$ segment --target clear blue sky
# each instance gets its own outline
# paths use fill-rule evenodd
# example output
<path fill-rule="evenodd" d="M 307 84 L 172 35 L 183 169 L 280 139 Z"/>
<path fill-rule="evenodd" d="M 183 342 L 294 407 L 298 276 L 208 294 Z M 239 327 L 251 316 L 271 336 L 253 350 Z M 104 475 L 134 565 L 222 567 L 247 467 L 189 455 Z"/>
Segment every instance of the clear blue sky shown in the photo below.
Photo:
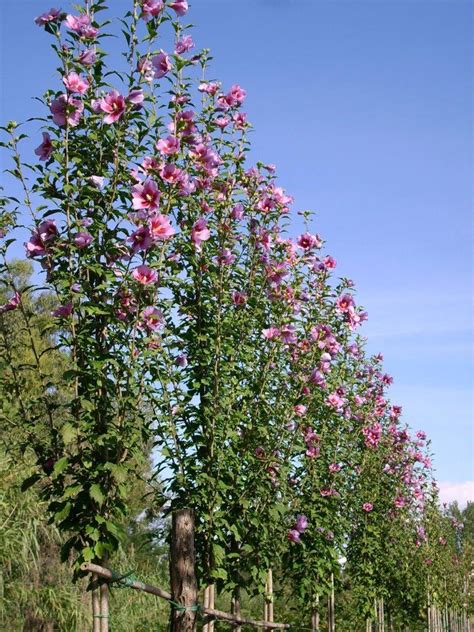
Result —
<path fill-rule="evenodd" d="M 456 0 L 369 0 L 194 0 L 188 17 L 197 27 L 193 35 L 198 47 L 212 48 L 214 75 L 228 85 L 237 81 L 248 90 L 246 109 L 255 129 L 253 136 L 253 158 L 277 164 L 280 181 L 294 196 L 296 208 L 317 210 L 314 229 L 326 238 L 329 250 L 338 261 L 340 274 L 355 280 L 359 299 L 369 312 L 369 321 L 364 330 L 371 350 L 384 352 L 386 369 L 395 377 L 391 398 L 403 406 L 406 420 L 416 429 L 422 427 L 432 436 L 438 480 L 459 483 L 474 480 L 473 461 L 474 437 L 473 362 L 472 173 L 473 3 Z M 32 23 L 35 16 L 49 8 L 53 0 L 1 0 L 1 120 L 21 120 L 40 111 L 30 97 L 43 92 L 55 77 L 55 62 L 48 46 L 50 37 Z M 114 9 L 128 6 L 127 0 L 113 0 Z M 71 5 L 66 1 L 55 5 L 69 11 Z"/>

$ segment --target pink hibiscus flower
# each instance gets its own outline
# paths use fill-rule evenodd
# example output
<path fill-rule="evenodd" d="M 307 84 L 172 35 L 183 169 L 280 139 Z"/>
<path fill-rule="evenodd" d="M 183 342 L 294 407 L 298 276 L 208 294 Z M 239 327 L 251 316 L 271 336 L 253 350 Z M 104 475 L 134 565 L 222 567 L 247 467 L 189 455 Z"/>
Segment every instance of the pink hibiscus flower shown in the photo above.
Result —
<path fill-rule="evenodd" d="M 34 22 L 39 26 L 44 26 L 50 23 L 58 21 L 61 19 L 62 13 L 61 9 L 50 8 L 50 10 L 42 14 L 35 18 Z"/>
<path fill-rule="evenodd" d="M 82 101 L 71 97 L 65 94 L 61 94 L 60 96 L 52 101 L 50 105 L 50 110 L 52 114 L 53 121 L 59 126 L 65 126 L 67 122 L 72 127 L 78 126 L 84 107 Z"/>
<path fill-rule="evenodd" d="M 211 235 L 210 231 L 207 227 L 207 221 L 203 218 L 199 218 L 195 223 L 192 229 L 191 234 L 191 239 L 196 248 L 197 251 L 200 251 L 202 242 L 207 241 Z"/>
<path fill-rule="evenodd" d="M 82 14 L 77 16 L 67 15 L 65 22 L 68 28 L 76 33 L 81 37 L 88 39 L 94 39 L 98 33 L 98 29 L 92 26 L 92 24 L 90 16 L 86 14 Z"/>
<path fill-rule="evenodd" d="M 174 2 L 169 5 L 177 14 L 177 15 L 181 17 L 182 16 L 187 12 L 189 7 L 188 4 L 187 0 L 175 0 Z"/>
<path fill-rule="evenodd" d="M 143 285 L 150 285 L 154 283 L 158 280 L 158 275 L 156 271 L 150 268 L 146 265 L 141 265 L 134 269 L 132 273 L 132 277 L 138 282 Z"/>
<path fill-rule="evenodd" d="M 75 72 L 71 72 L 63 78 L 63 82 L 66 88 L 69 92 L 73 92 L 83 94 L 89 89 L 90 85 L 88 81 Z"/>
<path fill-rule="evenodd" d="M 162 240 L 166 240 L 170 238 L 175 234 L 175 230 L 172 226 L 168 218 L 161 214 L 157 214 L 149 220 L 149 229 L 151 234 L 154 239 Z"/>
<path fill-rule="evenodd" d="M 161 139 L 156 143 L 156 147 L 161 154 L 167 155 L 171 155 L 175 154 L 179 151 L 180 147 L 180 141 L 175 137 L 170 135 L 165 139 Z"/>
<path fill-rule="evenodd" d="M 42 132 L 43 140 L 41 144 L 35 149 L 35 153 L 41 160 L 45 161 L 49 159 L 53 151 L 53 147 L 50 135 L 46 132 Z"/>
<path fill-rule="evenodd" d="M 0 314 L 3 313 L 14 310 L 19 306 L 21 298 L 19 293 L 16 290 L 13 296 L 6 304 L 0 305 Z"/>
<path fill-rule="evenodd" d="M 143 0 L 141 8 L 142 9 L 142 13 L 141 17 L 146 21 L 150 20 L 151 18 L 156 17 L 162 12 L 164 8 L 164 4 L 162 0 Z"/>
<path fill-rule="evenodd" d="M 152 212 L 158 209 L 160 198 L 160 192 L 156 183 L 152 180 L 146 180 L 144 184 L 138 184 L 132 187 L 132 205 L 134 210 L 147 210 L 148 212 Z"/>
<path fill-rule="evenodd" d="M 126 104 L 125 97 L 116 90 L 110 92 L 103 98 L 98 101 L 98 106 L 101 111 L 108 115 L 104 118 L 104 123 L 109 124 L 115 123 L 122 117 L 125 112 Z"/>
<path fill-rule="evenodd" d="M 151 59 L 151 63 L 153 67 L 154 71 L 154 77 L 158 79 L 163 77 L 170 71 L 172 67 L 170 59 L 168 55 L 162 50 L 158 54 Z"/>

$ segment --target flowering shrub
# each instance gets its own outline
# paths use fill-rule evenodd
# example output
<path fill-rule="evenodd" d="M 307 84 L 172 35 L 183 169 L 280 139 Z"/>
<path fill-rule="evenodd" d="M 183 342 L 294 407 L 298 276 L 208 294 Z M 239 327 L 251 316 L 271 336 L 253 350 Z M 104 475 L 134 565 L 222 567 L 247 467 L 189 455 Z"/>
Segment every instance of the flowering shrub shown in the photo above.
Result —
<path fill-rule="evenodd" d="M 332 280 L 337 261 L 323 251 L 323 239 L 308 228 L 294 240 L 284 232 L 294 200 L 276 181 L 274 165 L 247 164 L 249 122 L 243 109 L 247 93 L 238 83 L 227 87 L 208 77 L 208 51 L 197 49 L 182 19 L 189 9 L 187 1 L 135 0 L 120 23 L 128 69 L 119 73 L 110 69 L 103 45 L 109 21 L 100 21 L 106 0 L 87 0 L 76 15 L 52 9 L 34 20 L 52 36 L 60 64 L 57 85 L 43 95 L 44 116 L 30 183 L 18 150 L 24 136 L 15 122 L 3 127 L 14 164 L 10 172 L 23 188 L 25 199 L 5 198 L 2 231 L 3 274 L 10 279 L 10 299 L 0 307 L 0 315 L 19 309 L 26 328 L 31 316 L 9 272 L 8 253 L 30 213 L 25 255 L 38 264 L 40 281 L 55 293 L 56 347 L 68 354 L 70 364 L 55 384 L 45 375 L 37 399 L 21 412 L 21 423 L 38 458 L 38 471 L 25 485 L 40 481 L 54 523 L 71 534 L 63 555 L 74 549 L 77 561 L 103 560 L 119 546 L 119 516 L 128 509 L 124 500 L 144 445 L 153 442 L 163 498 L 170 508 L 194 507 L 197 518 L 197 550 L 200 579 L 232 590 L 253 578 L 256 590 L 268 566 L 284 564 L 305 600 L 325 592 L 345 550 L 367 613 L 385 580 L 380 561 L 387 550 L 380 544 L 405 515 L 417 530 L 422 528 L 430 465 L 422 434 L 412 439 L 400 421 L 401 408 L 390 405 L 385 392 L 392 379 L 381 370 L 381 357 L 367 357 L 357 329 L 368 316 L 356 303 L 350 279 Z M 61 383 L 69 397 L 52 403 L 50 393 Z M 44 350 L 36 355 L 33 369 L 41 375 Z M 173 47 L 161 48 L 165 32 Z M 307 225 L 310 213 L 301 213 Z"/>

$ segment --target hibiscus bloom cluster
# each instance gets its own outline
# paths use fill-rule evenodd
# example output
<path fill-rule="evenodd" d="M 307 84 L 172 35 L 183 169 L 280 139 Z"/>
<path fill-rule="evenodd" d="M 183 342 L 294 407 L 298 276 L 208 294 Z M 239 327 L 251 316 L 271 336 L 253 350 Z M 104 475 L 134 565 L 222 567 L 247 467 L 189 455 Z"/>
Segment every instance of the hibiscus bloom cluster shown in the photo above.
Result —
<path fill-rule="evenodd" d="M 297 543 L 301 542 L 301 535 L 305 532 L 309 525 L 307 517 L 303 514 L 299 514 L 292 528 L 288 530 L 287 536 L 289 541 L 292 542 Z"/>

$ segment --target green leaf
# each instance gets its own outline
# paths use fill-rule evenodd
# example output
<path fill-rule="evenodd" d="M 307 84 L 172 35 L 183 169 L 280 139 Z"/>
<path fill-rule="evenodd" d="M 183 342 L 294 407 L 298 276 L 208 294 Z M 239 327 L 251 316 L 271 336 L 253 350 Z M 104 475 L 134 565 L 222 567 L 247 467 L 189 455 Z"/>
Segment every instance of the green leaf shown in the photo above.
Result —
<path fill-rule="evenodd" d="M 68 457 L 63 457 L 57 461 L 54 466 L 53 472 L 53 476 L 55 477 L 62 473 L 65 470 L 69 463 Z"/>
<path fill-rule="evenodd" d="M 69 498 L 77 495 L 77 493 L 81 491 L 84 487 L 80 484 L 75 484 L 77 485 L 72 485 L 65 488 L 63 495 L 64 498 Z"/>
<path fill-rule="evenodd" d="M 41 475 L 37 473 L 32 475 L 23 481 L 21 485 L 21 491 L 24 492 L 27 490 L 39 480 L 41 479 Z"/>
<path fill-rule="evenodd" d="M 93 484 L 90 488 L 89 493 L 90 497 L 94 500 L 100 505 L 102 505 L 105 499 L 105 496 L 101 488 L 98 484 Z"/>
<path fill-rule="evenodd" d="M 83 559 L 84 557 L 85 562 L 89 562 L 94 559 L 95 555 L 94 553 L 94 549 L 91 547 L 87 547 L 83 549 L 82 553 Z"/>
<path fill-rule="evenodd" d="M 68 517 L 72 508 L 72 503 L 68 502 L 67 502 L 60 511 L 59 511 L 54 514 L 54 518 L 57 523 L 61 522 Z"/>
<path fill-rule="evenodd" d="M 63 440 L 64 444 L 67 445 L 73 442 L 77 437 L 77 431 L 68 421 L 61 427 L 61 433 Z"/>

